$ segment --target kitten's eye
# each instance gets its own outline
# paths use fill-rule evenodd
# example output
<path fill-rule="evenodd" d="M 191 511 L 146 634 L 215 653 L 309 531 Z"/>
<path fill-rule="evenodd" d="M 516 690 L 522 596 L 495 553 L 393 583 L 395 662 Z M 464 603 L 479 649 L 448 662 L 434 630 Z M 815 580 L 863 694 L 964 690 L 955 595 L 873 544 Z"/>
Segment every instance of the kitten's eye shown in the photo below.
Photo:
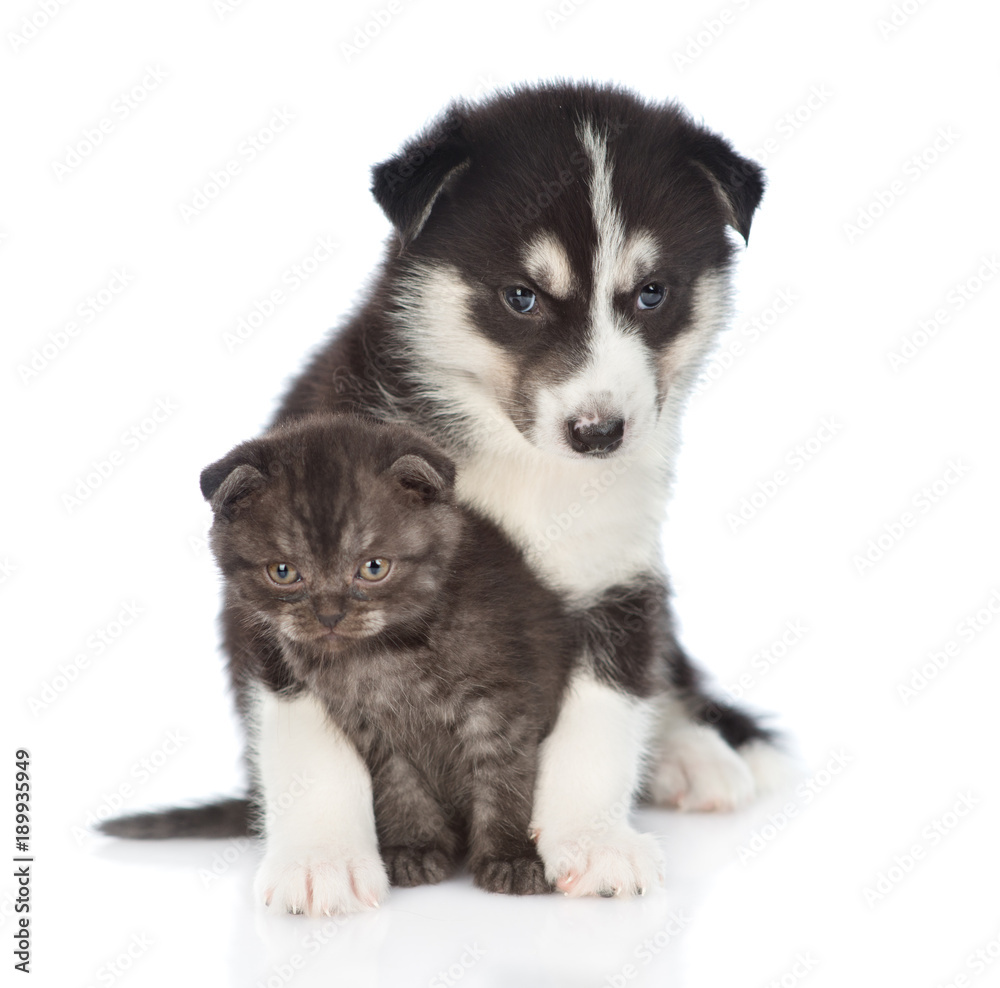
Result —
<path fill-rule="evenodd" d="M 267 568 L 268 575 L 273 582 L 280 585 L 289 585 L 300 581 L 301 577 L 297 570 L 292 566 L 286 563 L 275 563 L 269 565 Z"/>
<path fill-rule="evenodd" d="M 373 558 L 361 564 L 358 571 L 358 575 L 363 579 L 370 582 L 376 582 L 385 578 L 388 574 L 391 564 L 390 560 L 378 558 Z"/>
<path fill-rule="evenodd" d="M 519 314 L 526 314 L 530 312 L 534 309 L 536 302 L 536 296 L 531 290 L 521 286 L 515 286 L 504 289 L 503 296 L 508 306 Z"/>
<path fill-rule="evenodd" d="M 665 297 L 666 291 L 665 287 L 656 283 L 652 283 L 643 287 L 640 291 L 638 296 L 637 305 L 639 309 L 652 309 L 657 307 L 661 304 Z"/>

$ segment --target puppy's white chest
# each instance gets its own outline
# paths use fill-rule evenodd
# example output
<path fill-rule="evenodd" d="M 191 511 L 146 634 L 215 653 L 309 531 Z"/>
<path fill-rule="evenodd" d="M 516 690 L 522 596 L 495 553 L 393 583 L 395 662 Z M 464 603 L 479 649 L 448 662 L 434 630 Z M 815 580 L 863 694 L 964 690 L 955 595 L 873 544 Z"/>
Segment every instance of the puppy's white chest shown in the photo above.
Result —
<path fill-rule="evenodd" d="M 661 569 L 660 534 L 666 490 L 641 459 L 605 459 L 589 462 L 555 461 L 512 455 L 479 454 L 459 462 L 458 492 L 461 499 L 496 522 L 520 546 L 534 569 L 548 584 L 584 602 L 599 595 L 606 588 Z"/>

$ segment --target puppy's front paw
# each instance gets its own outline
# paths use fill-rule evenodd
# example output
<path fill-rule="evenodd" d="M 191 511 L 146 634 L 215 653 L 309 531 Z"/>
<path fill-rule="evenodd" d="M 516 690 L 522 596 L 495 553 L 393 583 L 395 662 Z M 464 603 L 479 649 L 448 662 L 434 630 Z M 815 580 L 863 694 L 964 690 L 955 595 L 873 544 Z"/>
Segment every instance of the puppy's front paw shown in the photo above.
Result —
<path fill-rule="evenodd" d="M 315 917 L 355 912 L 378 906 L 386 897 L 389 885 L 385 868 L 378 855 L 331 846 L 296 850 L 269 847 L 256 875 L 255 894 L 274 912 L 300 914 Z"/>
<path fill-rule="evenodd" d="M 382 848 L 381 853 L 391 884 L 398 887 L 413 887 L 426 884 L 437 884 L 449 876 L 454 869 L 454 863 L 444 850 L 434 845 L 390 845 Z"/>
<path fill-rule="evenodd" d="M 560 891 L 574 897 L 593 895 L 605 897 L 626 897 L 645 894 L 647 890 L 663 884 L 663 861 L 657 842 L 653 836 L 641 834 L 624 825 L 606 832 L 585 830 L 569 835 L 550 834 L 542 830 L 538 836 L 538 848 L 545 865 L 546 878 Z"/>
<path fill-rule="evenodd" d="M 739 809 L 751 801 L 755 794 L 754 778 L 749 765 L 710 727 L 692 725 L 672 732 L 663 740 L 661 754 L 655 763 L 649 781 L 649 789 L 655 803 L 661 806 L 674 806 L 678 809 L 704 813 Z"/>

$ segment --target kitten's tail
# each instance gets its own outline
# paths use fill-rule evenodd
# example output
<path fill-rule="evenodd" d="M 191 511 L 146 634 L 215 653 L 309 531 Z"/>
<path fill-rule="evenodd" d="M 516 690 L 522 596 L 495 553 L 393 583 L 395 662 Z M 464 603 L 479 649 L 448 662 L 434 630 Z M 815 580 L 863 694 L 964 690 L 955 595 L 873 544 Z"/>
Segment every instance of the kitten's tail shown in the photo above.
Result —
<path fill-rule="evenodd" d="M 102 822 L 97 829 L 105 835 L 134 839 L 206 838 L 221 838 L 245 836 L 254 834 L 251 802 L 246 798 L 226 798 L 200 805 L 145 812 L 119 817 Z"/>

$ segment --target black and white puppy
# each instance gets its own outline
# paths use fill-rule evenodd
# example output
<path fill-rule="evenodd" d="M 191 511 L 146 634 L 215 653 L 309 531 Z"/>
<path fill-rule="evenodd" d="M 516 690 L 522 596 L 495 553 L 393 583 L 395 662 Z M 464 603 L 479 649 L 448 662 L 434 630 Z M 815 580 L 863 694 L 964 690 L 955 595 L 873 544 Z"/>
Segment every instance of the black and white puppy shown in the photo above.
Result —
<path fill-rule="evenodd" d="M 570 690 L 543 752 L 532 827 L 550 880 L 572 895 L 621 893 L 655 884 L 660 865 L 655 842 L 631 829 L 626 814 L 642 788 L 658 803 L 696 810 L 736 808 L 765 787 L 784 762 L 768 731 L 742 712 L 711 698 L 673 635 L 659 534 L 673 478 L 680 415 L 702 361 L 729 317 L 729 278 L 734 252 L 727 226 L 746 238 L 764 188 L 761 169 L 674 105 L 652 104 L 615 87 L 555 85 L 514 89 L 478 105 L 454 104 L 428 130 L 374 170 L 373 194 L 395 227 L 380 274 L 362 307 L 317 355 L 286 396 L 278 421 L 318 410 L 351 410 L 413 425 L 441 442 L 458 464 L 459 497 L 497 523 L 522 548 L 542 580 L 585 613 L 586 629 Z M 356 755 L 310 709 L 273 695 L 264 698 L 259 752 L 265 809 L 304 768 L 320 781 L 270 832 L 259 888 L 272 888 L 279 873 L 327 855 L 366 859 L 378 854 L 370 819 L 342 795 L 370 791 Z"/>
<path fill-rule="evenodd" d="M 531 828 L 549 881 L 570 895 L 625 894 L 655 885 L 661 868 L 656 842 L 632 829 L 627 816 L 638 794 L 691 811 L 739 807 L 768 785 L 787 764 L 770 733 L 748 715 L 711 697 L 673 635 L 660 532 L 673 478 L 679 419 L 701 364 L 730 315 L 731 228 L 745 239 L 763 191 L 762 170 L 673 104 L 652 104 L 618 88 L 582 84 L 515 88 L 474 106 L 456 102 L 428 130 L 374 170 L 373 193 L 395 228 L 380 271 L 363 305 L 318 354 L 285 396 L 278 423 L 317 411 L 352 411 L 417 428 L 443 446 L 458 467 L 457 496 L 494 522 L 520 547 L 537 575 L 579 615 L 579 651 L 556 723 L 542 746 Z M 371 779 L 359 754 L 313 700 L 264 690 L 252 716 L 255 803 L 268 825 L 257 890 L 276 909 L 293 909 L 306 889 L 311 913 L 359 909 L 380 900 L 387 887 L 373 820 Z M 246 830 L 247 802 L 229 801 L 210 807 L 118 822 L 104 829 L 133 837 Z"/>

